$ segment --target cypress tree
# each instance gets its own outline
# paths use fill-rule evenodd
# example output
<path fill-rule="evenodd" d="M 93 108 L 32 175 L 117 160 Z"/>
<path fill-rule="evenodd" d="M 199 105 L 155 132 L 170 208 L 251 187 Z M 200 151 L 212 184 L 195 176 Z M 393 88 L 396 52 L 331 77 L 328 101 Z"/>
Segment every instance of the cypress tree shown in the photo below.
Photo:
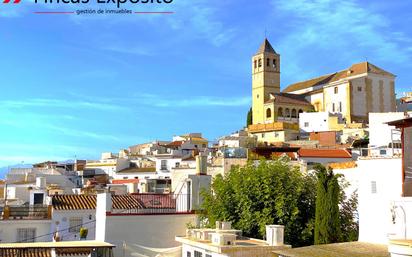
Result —
<path fill-rule="evenodd" d="M 252 108 L 250 108 L 247 115 L 247 125 L 246 123 L 247 126 L 251 125 L 253 121 L 252 120 Z"/>
<path fill-rule="evenodd" d="M 332 169 L 327 169 L 321 165 L 317 165 L 315 168 L 318 177 L 315 220 L 315 244 L 326 244 L 339 242 L 341 238 L 339 205 L 339 197 L 340 189 L 337 176 L 333 173 Z"/>

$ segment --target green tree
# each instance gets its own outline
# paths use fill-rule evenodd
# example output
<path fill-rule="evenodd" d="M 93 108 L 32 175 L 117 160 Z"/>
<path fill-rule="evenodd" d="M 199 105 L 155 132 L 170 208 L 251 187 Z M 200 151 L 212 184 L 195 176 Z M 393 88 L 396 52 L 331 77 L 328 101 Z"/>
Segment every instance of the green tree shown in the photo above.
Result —
<path fill-rule="evenodd" d="M 346 242 L 351 241 L 357 241 L 359 232 L 358 214 L 357 210 L 358 202 L 358 195 L 357 191 L 353 192 L 351 196 L 347 199 L 346 195 L 345 195 L 342 190 L 342 194 L 340 206 L 340 215 L 341 225 L 342 237 L 342 241 Z"/>
<path fill-rule="evenodd" d="M 252 125 L 253 121 L 252 116 L 253 115 L 252 108 L 250 108 L 247 114 L 247 124 L 246 124 L 247 126 Z"/>
<path fill-rule="evenodd" d="M 315 244 L 325 244 L 339 242 L 342 240 L 341 233 L 340 213 L 339 206 L 341 191 L 338 180 L 339 176 L 334 174 L 332 169 L 327 169 L 321 165 L 317 165 L 315 168 L 318 177 L 317 186 L 316 210 L 315 225 Z"/>
<path fill-rule="evenodd" d="M 212 192 L 204 192 L 204 209 L 206 219 L 210 226 L 214 225 L 217 220 L 231 221 L 236 228 L 242 230 L 245 235 L 252 237 L 263 238 L 265 234 L 265 225 L 272 224 L 280 224 L 285 225 L 285 242 L 297 246 L 309 245 L 313 243 L 314 220 L 315 216 L 316 182 L 316 176 L 302 174 L 298 168 L 292 166 L 287 158 L 283 157 L 272 161 L 260 161 L 257 165 L 251 162 L 244 167 L 235 167 L 223 177 L 219 175 L 213 179 Z"/>

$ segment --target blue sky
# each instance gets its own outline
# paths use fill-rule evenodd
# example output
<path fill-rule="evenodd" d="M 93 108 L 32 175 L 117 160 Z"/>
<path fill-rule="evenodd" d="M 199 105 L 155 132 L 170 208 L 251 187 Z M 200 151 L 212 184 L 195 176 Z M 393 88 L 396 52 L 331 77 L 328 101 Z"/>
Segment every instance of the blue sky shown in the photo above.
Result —
<path fill-rule="evenodd" d="M 0 166 L 22 162 L 29 163 L 45 160 L 61 160 L 77 158 L 94 159 L 103 151 L 116 151 L 131 145 L 157 139 L 168 140 L 174 135 L 190 132 L 202 132 L 210 140 L 239 129 L 244 125 L 251 95 L 250 59 L 264 38 L 265 32 L 277 52 L 281 54 L 281 88 L 291 83 L 347 68 L 354 63 L 367 60 L 397 75 L 396 88 L 398 94 L 412 89 L 412 30 L 411 1 L 397 0 L 389 1 L 287 0 L 258 1 L 242 0 L 175 0 L 171 5 L 136 5 L 127 7 L 137 11 L 175 11 L 173 15 L 111 15 L 107 16 L 47 15 L 33 14 L 33 11 L 54 10 L 75 10 L 80 7 L 59 5 L 41 5 L 23 0 L 20 5 L 0 4 Z"/>

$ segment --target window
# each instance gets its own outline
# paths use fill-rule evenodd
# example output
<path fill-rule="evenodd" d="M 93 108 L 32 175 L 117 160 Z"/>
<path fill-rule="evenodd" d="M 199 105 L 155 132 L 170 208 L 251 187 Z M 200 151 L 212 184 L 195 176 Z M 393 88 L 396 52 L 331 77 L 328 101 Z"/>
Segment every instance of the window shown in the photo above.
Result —
<path fill-rule="evenodd" d="M 262 133 L 262 138 L 266 137 L 265 136 L 265 133 Z"/>
<path fill-rule="evenodd" d="M 332 106 L 332 112 L 335 112 L 335 103 L 333 103 Z"/>
<path fill-rule="evenodd" d="M 309 127 L 309 122 L 304 122 L 304 127 Z"/>
<path fill-rule="evenodd" d="M 296 109 L 292 109 L 292 118 L 297 118 L 297 113 Z"/>
<path fill-rule="evenodd" d="M 266 66 L 268 66 L 269 68 L 270 64 L 270 60 L 271 59 L 267 58 Z"/>
<path fill-rule="evenodd" d="M 372 194 L 376 194 L 377 192 L 377 186 L 376 181 L 371 181 L 371 192 Z"/>
<path fill-rule="evenodd" d="M 177 168 L 180 166 L 180 162 L 176 162 L 175 165 L 176 169 Z"/>
<path fill-rule="evenodd" d="M 191 257 L 191 252 L 187 251 L 186 257 Z"/>
<path fill-rule="evenodd" d="M 17 231 L 17 241 L 20 242 L 35 242 L 36 232 L 36 228 L 18 228 Z"/>
<path fill-rule="evenodd" d="M 205 257 L 211 257 L 213 256 L 209 254 L 205 254 Z"/>
<path fill-rule="evenodd" d="M 290 117 L 290 112 L 289 108 L 286 108 L 285 111 L 285 117 L 289 117 L 288 118 Z"/>
<path fill-rule="evenodd" d="M 258 61 L 254 60 L 254 67 L 256 70 L 257 66 L 257 62 Z"/>
<path fill-rule="evenodd" d="M 362 91 L 362 87 L 360 86 L 357 87 L 358 92 L 361 92 Z"/>
<path fill-rule="evenodd" d="M 283 111 L 282 107 L 279 107 L 278 112 L 278 117 L 283 117 Z"/>
<path fill-rule="evenodd" d="M 276 68 L 277 66 L 277 64 L 276 59 L 273 59 L 273 68 Z"/>
<path fill-rule="evenodd" d="M 339 102 L 339 112 L 342 112 L 342 102 Z"/>
<path fill-rule="evenodd" d="M 194 251 L 194 257 L 202 257 L 202 253 L 197 251 Z"/>
<path fill-rule="evenodd" d="M 277 132 L 275 132 L 275 137 L 279 137 L 279 133 Z"/>
<path fill-rule="evenodd" d="M 334 93 L 337 94 L 338 94 L 338 87 L 335 87 L 334 89 Z"/>
<path fill-rule="evenodd" d="M 161 170 L 167 170 L 167 160 L 161 160 Z"/>
<path fill-rule="evenodd" d="M 258 67 L 262 67 L 262 60 L 260 58 L 258 61 Z"/>
<path fill-rule="evenodd" d="M 257 94 L 257 100 L 259 98 L 259 94 Z"/>
<path fill-rule="evenodd" d="M 71 233 L 77 233 L 79 232 L 81 227 L 82 227 L 82 217 L 71 217 L 69 220 L 69 226 L 68 231 Z"/>
<path fill-rule="evenodd" d="M 380 151 L 380 155 L 386 155 L 387 153 L 386 149 L 381 149 Z"/>
<path fill-rule="evenodd" d="M 271 110 L 269 107 L 266 111 L 266 117 L 269 118 L 271 117 Z"/>

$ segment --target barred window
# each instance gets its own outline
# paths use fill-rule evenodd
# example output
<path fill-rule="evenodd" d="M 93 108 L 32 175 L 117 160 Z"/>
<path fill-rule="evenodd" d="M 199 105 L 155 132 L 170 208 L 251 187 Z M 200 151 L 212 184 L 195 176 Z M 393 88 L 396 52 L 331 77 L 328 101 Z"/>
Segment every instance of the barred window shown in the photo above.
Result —
<path fill-rule="evenodd" d="M 71 233 L 76 233 L 80 232 L 80 228 L 82 227 L 82 218 L 80 217 L 71 217 L 69 220 L 69 227 L 68 231 Z"/>
<path fill-rule="evenodd" d="M 202 253 L 197 251 L 194 251 L 194 257 L 202 257 Z"/>
<path fill-rule="evenodd" d="M 17 242 L 35 242 L 36 232 L 36 228 L 18 228 L 17 231 Z"/>

